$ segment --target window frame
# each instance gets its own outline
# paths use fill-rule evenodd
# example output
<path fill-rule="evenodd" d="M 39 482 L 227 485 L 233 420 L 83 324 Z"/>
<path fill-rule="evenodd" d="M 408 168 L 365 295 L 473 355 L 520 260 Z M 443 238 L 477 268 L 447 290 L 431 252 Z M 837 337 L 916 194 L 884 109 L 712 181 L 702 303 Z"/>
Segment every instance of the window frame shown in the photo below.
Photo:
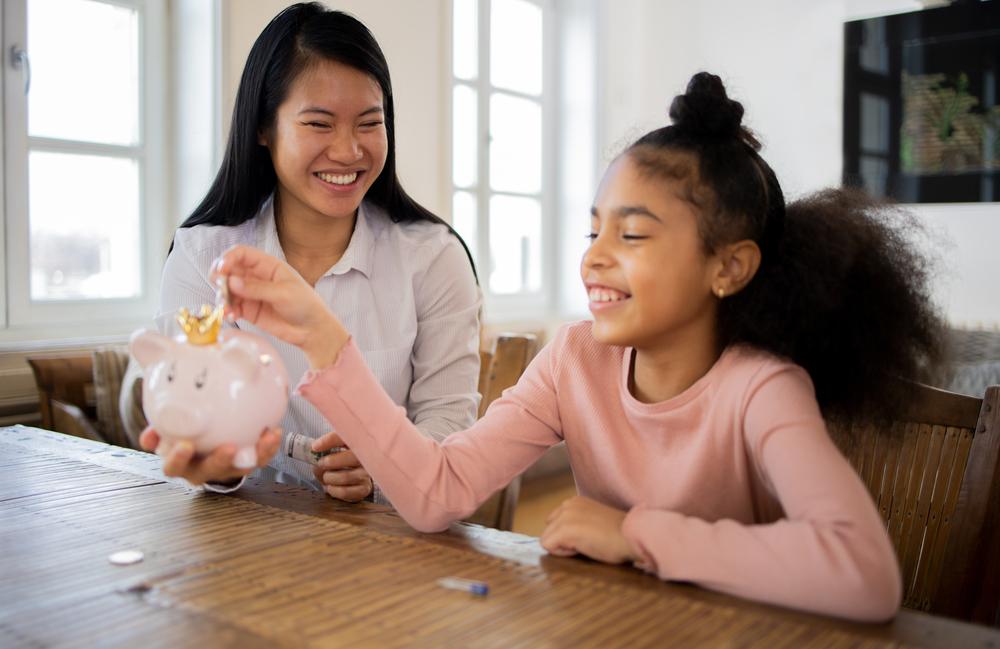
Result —
<path fill-rule="evenodd" d="M 542 12 L 542 85 L 540 95 L 536 96 L 494 86 L 490 79 L 491 0 L 477 0 L 477 70 L 475 79 L 462 79 L 454 75 L 454 32 L 455 0 L 449 3 L 448 58 L 447 112 L 449 116 L 449 124 L 453 124 L 454 90 L 459 85 L 475 90 L 477 102 L 477 174 L 473 186 L 461 187 L 455 184 L 453 171 L 454 129 L 448 128 L 448 166 L 449 210 L 453 209 L 454 197 L 457 192 L 468 192 L 476 197 L 476 241 L 467 242 L 476 257 L 486 312 L 493 321 L 514 320 L 550 316 L 556 293 L 554 282 L 558 261 L 555 243 L 558 221 L 556 151 L 558 136 L 554 118 L 558 104 L 558 54 L 556 8 L 554 0 L 523 0 L 539 7 Z M 522 193 L 493 190 L 490 186 L 490 99 L 495 92 L 540 103 L 542 117 L 541 170 L 541 187 L 538 193 Z M 539 201 L 541 213 L 540 236 L 540 289 L 536 292 L 521 292 L 510 294 L 497 294 L 490 289 L 489 278 L 492 264 L 489 233 L 490 219 L 490 198 L 494 196 L 526 197 Z"/>
<path fill-rule="evenodd" d="M 27 130 L 27 99 L 23 89 L 23 71 L 13 67 L 10 57 L 11 46 L 27 42 L 27 0 L 4 0 L 1 20 L 3 49 L 3 145 L 2 189 L 3 193 L 2 240 L 5 260 L 0 269 L 0 344 L 34 341 L 96 340 L 110 336 L 122 338 L 138 325 L 148 323 L 156 308 L 160 271 L 167 247 L 166 217 L 168 206 L 169 164 L 166 137 L 169 121 L 167 98 L 167 56 L 168 25 L 166 0 L 94 0 L 102 3 L 134 9 L 138 12 L 140 81 L 139 118 L 139 144 L 133 147 L 29 137 Z M 40 149 L 134 158 L 139 163 L 139 192 L 141 264 L 140 295 L 135 298 L 72 300 L 47 302 L 31 301 L 28 208 L 28 153 Z"/>

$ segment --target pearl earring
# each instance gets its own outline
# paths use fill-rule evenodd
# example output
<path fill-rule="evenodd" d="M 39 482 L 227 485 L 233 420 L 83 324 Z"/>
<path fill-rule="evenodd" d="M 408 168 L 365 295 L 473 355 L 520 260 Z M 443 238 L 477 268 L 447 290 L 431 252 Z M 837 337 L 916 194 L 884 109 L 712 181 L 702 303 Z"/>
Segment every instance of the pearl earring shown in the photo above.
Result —
<path fill-rule="evenodd" d="M 717 295 L 720 299 L 724 298 L 725 294 L 725 289 L 721 287 L 720 286 L 717 290 Z"/>

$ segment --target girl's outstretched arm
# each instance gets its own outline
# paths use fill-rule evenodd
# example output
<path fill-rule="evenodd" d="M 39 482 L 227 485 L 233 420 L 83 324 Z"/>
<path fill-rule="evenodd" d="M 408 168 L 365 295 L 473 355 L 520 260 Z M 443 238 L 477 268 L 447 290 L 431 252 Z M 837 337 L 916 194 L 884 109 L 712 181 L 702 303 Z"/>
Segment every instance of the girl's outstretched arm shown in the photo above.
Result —
<path fill-rule="evenodd" d="M 452 434 L 442 444 L 421 434 L 398 405 L 385 393 L 347 332 L 307 283 L 285 263 L 254 248 L 237 247 L 222 255 L 214 275 L 227 277 L 230 297 L 227 312 L 303 349 L 313 369 L 305 375 L 298 389 L 334 427 L 406 521 L 419 531 L 439 531 L 470 514 L 488 497 L 533 463 L 547 448 L 561 441 L 558 410 L 552 378 L 552 355 L 547 347 L 536 357 L 517 384 L 492 405 L 487 416 L 469 430 Z"/>

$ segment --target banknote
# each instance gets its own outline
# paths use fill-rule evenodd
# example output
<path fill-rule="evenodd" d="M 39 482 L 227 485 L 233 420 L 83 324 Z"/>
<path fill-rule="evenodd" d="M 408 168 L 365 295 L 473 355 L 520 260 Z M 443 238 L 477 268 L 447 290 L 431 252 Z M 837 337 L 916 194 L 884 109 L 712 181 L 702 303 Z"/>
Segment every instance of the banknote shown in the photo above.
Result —
<path fill-rule="evenodd" d="M 340 445 L 327 450 L 321 451 L 313 451 L 311 446 L 315 439 L 299 433 L 289 432 L 284 437 L 282 444 L 282 453 L 286 456 L 304 462 L 315 465 L 324 457 L 327 455 L 339 452 L 348 448 Z"/>

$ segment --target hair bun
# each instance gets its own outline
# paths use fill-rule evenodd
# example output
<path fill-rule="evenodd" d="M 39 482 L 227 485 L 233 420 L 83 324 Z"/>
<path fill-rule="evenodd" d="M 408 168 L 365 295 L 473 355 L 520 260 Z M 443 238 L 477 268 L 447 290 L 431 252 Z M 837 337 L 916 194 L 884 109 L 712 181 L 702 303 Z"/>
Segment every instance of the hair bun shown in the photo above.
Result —
<path fill-rule="evenodd" d="M 744 110 L 742 104 L 729 98 L 719 76 L 705 72 L 699 72 L 692 77 L 688 84 L 685 94 L 676 96 L 670 105 L 669 114 L 676 128 L 682 131 L 698 137 L 724 139 L 736 139 L 745 140 L 746 131 L 741 126 Z"/>

